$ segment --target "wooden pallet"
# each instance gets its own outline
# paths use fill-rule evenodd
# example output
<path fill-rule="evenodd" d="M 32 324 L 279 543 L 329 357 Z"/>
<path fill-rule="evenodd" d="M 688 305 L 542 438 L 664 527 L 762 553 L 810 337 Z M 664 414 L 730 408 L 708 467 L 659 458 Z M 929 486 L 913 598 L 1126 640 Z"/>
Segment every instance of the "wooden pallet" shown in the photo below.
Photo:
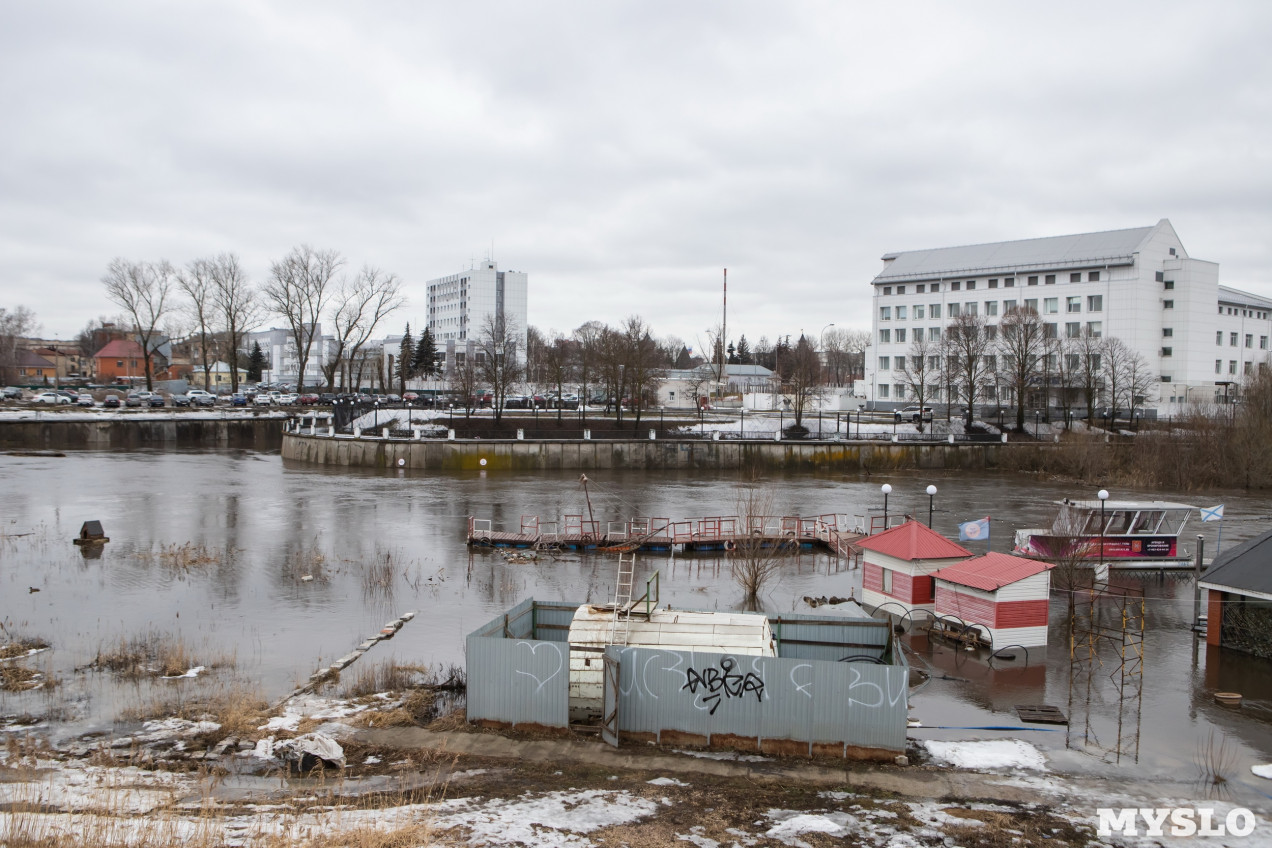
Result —
<path fill-rule="evenodd" d="M 1015 709 L 1020 720 L 1025 722 L 1067 725 L 1069 721 L 1057 707 L 1049 705 L 1017 705 Z"/>

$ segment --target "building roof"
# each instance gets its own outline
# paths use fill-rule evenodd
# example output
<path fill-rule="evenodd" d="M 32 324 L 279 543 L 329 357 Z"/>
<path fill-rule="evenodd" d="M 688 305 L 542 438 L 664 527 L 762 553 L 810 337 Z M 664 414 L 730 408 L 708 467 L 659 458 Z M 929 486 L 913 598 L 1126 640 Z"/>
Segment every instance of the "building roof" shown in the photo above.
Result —
<path fill-rule="evenodd" d="M 1218 288 L 1219 302 L 1239 305 L 1252 306 L 1258 308 L 1272 308 L 1272 299 L 1226 286 L 1220 285 Z"/>
<path fill-rule="evenodd" d="M 939 278 L 972 273 L 1009 273 L 1020 270 L 1098 265 L 1131 264 L 1140 247 L 1155 229 L 1170 222 L 1164 219 L 1156 226 L 962 246 L 890 253 L 882 257 L 888 264 L 873 283 Z"/>
<path fill-rule="evenodd" d="M 990 592 L 1051 569 L 1055 565 L 998 552 L 991 552 L 941 569 L 931 574 L 934 578 L 961 585 Z"/>
<path fill-rule="evenodd" d="M 714 652 L 741 655 L 776 656 L 776 645 L 768 618 L 764 614 L 676 610 L 661 607 L 653 610 L 649 616 L 632 616 L 627 624 L 625 644 L 630 646 L 690 651 Z M 605 646 L 614 643 L 614 612 L 612 607 L 601 607 L 585 604 L 577 609 L 570 626 L 568 639 L 572 646 Z"/>
<path fill-rule="evenodd" d="M 17 360 L 16 365 L 20 367 L 30 367 L 53 368 L 55 363 L 32 351 L 20 348 L 17 352 Z"/>
<path fill-rule="evenodd" d="M 116 339 L 107 344 L 95 354 L 94 358 L 128 358 L 138 358 L 143 355 L 142 348 L 138 342 L 128 339 Z"/>
<path fill-rule="evenodd" d="M 903 524 L 872 536 L 857 543 L 858 547 L 878 552 L 899 559 L 907 561 L 937 559 L 964 558 L 972 556 L 971 552 L 932 530 L 917 520 L 911 519 Z"/>
<path fill-rule="evenodd" d="M 1215 558 L 1211 566 L 1203 575 L 1200 585 L 1205 588 L 1263 597 L 1272 599 L 1272 529 L 1261 535 L 1223 552 Z"/>

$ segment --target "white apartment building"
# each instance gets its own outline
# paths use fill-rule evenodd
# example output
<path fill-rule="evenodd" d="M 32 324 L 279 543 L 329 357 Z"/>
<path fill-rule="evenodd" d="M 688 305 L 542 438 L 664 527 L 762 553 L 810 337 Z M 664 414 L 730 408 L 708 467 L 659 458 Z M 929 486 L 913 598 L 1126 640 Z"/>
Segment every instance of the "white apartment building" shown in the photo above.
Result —
<path fill-rule="evenodd" d="M 432 332 L 438 352 L 443 355 L 442 366 L 447 372 L 456 364 L 458 355 L 472 356 L 475 345 L 479 343 L 488 321 L 502 318 L 508 331 L 517 338 L 515 353 L 519 362 L 524 365 L 528 325 L 527 308 L 527 276 L 526 272 L 498 271 L 495 261 L 488 259 L 465 271 L 427 282 L 428 325 Z"/>
<path fill-rule="evenodd" d="M 872 404 L 889 409 L 913 400 L 896 368 L 897 358 L 907 355 L 916 333 L 938 337 L 959 313 L 979 314 L 994 326 L 1014 307 L 1033 307 L 1047 325 L 1048 337 L 1076 337 L 1085 332 L 1118 338 L 1143 357 L 1159 380 L 1157 395 L 1145 399 L 1146 408 L 1163 415 L 1176 412 L 1183 403 L 1233 398 L 1243 377 L 1267 362 L 1272 325 L 1272 299 L 1218 285 L 1218 264 L 1189 257 L 1170 222 L 1166 218 L 1149 227 L 885 254 L 883 271 L 872 281 L 874 301 L 871 348 L 867 354 L 866 377 Z"/>
<path fill-rule="evenodd" d="M 243 354 L 250 354 L 254 344 L 259 343 L 267 363 L 261 379 L 267 382 L 278 382 L 299 383 L 299 350 L 291 330 L 287 328 L 273 328 L 246 334 L 243 341 Z M 324 335 L 320 324 L 316 326 L 305 369 L 304 384 L 308 389 L 325 385 L 326 379 L 321 367 L 334 356 L 335 340 L 331 335 Z"/>

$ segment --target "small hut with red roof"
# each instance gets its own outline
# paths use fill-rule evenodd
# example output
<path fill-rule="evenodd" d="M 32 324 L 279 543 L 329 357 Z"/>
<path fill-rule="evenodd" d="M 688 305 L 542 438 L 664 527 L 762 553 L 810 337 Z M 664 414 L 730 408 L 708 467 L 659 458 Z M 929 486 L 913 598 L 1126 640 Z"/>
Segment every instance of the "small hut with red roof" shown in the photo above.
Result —
<path fill-rule="evenodd" d="M 856 543 L 863 551 L 863 602 L 884 612 L 900 615 L 917 610 L 934 611 L 935 595 L 932 574 L 971 557 L 971 552 L 917 521 L 912 519 L 902 524 Z"/>
<path fill-rule="evenodd" d="M 997 552 L 991 553 L 944 567 L 932 575 L 935 581 L 935 612 L 937 616 L 952 616 L 982 631 L 994 648 L 1018 645 L 1025 647 L 1045 646 L 1047 642 L 1051 564 Z"/>

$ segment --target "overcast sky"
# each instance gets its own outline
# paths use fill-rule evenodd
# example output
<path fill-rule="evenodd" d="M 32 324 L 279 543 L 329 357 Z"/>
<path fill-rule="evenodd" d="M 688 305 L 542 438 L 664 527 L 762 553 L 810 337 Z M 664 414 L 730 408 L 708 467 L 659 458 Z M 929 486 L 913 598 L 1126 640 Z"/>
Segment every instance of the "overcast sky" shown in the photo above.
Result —
<path fill-rule="evenodd" d="M 529 272 L 530 323 L 547 331 L 642 314 L 658 335 L 678 335 L 693 347 L 720 318 L 722 268 L 729 268 L 729 336 L 761 337 L 868 325 L 870 286 L 884 252 L 1150 225 L 1169 217 L 1191 256 L 1220 263 L 1220 283 L 1272 295 L 1272 3 L 1053 3 L 447 2 L 41 2 L 0 3 L 0 306 L 34 308 L 45 337 L 70 337 L 98 316 L 116 314 L 99 281 L 111 258 L 189 260 L 223 251 L 238 252 L 256 281 L 295 244 L 306 243 L 399 274 L 410 299 L 385 332 L 424 323 L 426 280 L 461 270 L 492 252 L 501 268 Z"/>

